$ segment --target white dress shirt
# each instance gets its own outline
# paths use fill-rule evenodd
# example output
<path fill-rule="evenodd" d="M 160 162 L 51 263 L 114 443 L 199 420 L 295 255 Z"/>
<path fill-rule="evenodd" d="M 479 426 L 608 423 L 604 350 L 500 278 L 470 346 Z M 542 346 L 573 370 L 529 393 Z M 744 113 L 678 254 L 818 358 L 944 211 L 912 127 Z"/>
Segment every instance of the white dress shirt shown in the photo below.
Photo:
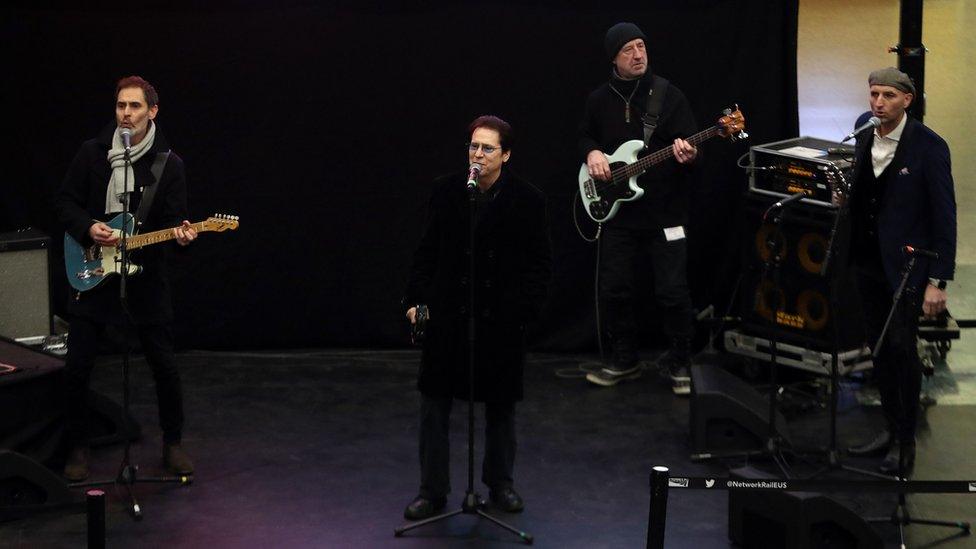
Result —
<path fill-rule="evenodd" d="M 901 120 L 895 129 L 885 136 L 880 136 L 879 132 L 880 128 L 875 128 L 873 145 L 871 149 L 873 169 L 875 177 L 879 177 L 892 160 L 898 145 L 902 133 L 907 121 L 907 114 L 903 113 Z"/>

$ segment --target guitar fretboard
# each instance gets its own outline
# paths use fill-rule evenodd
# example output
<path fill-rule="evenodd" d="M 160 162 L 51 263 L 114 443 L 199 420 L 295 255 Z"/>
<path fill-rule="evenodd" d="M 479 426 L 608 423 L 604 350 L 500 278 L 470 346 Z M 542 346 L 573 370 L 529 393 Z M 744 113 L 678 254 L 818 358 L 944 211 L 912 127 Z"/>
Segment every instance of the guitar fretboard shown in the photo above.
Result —
<path fill-rule="evenodd" d="M 130 251 L 149 245 L 175 239 L 174 228 L 170 228 L 137 235 L 129 236 L 126 240 L 126 248 Z M 202 221 L 189 225 L 199 233 L 212 229 L 207 228 L 207 221 Z"/>
<path fill-rule="evenodd" d="M 654 165 L 673 157 L 673 149 L 669 146 L 646 156 L 633 163 L 617 169 L 612 172 L 612 177 L 613 181 L 625 180 L 641 174 Z M 687 141 L 696 147 L 703 142 L 719 134 L 722 126 L 716 125 L 697 133 L 688 138 Z"/>

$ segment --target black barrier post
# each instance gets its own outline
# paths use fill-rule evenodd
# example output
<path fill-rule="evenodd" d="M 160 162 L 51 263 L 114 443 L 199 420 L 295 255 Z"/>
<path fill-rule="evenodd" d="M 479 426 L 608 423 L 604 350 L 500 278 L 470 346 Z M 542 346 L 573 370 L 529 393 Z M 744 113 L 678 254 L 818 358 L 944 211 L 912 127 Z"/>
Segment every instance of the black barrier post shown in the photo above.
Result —
<path fill-rule="evenodd" d="M 104 549 L 106 540 L 105 533 L 105 493 L 101 490 L 94 489 L 86 491 L 88 536 L 88 549 Z"/>
<path fill-rule="evenodd" d="M 669 468 L 662 466 L 654 466 L 650 476 L 650 502 L 648 519 L 647 542 L 646 549 L 663 549 L 666 520 L 666 515 L 669 475 Z"/>

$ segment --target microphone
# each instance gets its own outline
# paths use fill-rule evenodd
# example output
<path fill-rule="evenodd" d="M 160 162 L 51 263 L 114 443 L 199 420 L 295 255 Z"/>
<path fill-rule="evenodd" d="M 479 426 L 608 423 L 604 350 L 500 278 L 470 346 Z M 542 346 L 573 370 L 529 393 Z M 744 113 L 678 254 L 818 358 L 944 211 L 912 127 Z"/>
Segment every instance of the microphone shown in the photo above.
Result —
<path fill-rule="evenodd" d="M 847 141 L 853 138 L 862 132 L 868 129 L 876 128 L 880 126 L 881 122 L 880 118 L 873 116 L 865 123 L 846 136 L 842 141 L 842 143 Z"/>
<path fill-rule="evenodd" d="M 476 163 L 472 163 L 469 168 L 467 186 L 470 189 L 474 189 L 477 185 L 478 181 L 482 168 L 480 164 Z"/>
<path fill-rule="evenodd" d="M 921 256 L 936 260 L 939 259 L 939 254 L 933 251 L 914 247 L 906 244 L 903 248 L 903 252 L 910 256 Z"/>
<path fill-rule="evenodd" d="M 123 142 L 124 148 L 128 151 L 131 147 L 131 142 L 132 130 L 129 128 L 121 128 L 120 132 L 120 136 Z"/>

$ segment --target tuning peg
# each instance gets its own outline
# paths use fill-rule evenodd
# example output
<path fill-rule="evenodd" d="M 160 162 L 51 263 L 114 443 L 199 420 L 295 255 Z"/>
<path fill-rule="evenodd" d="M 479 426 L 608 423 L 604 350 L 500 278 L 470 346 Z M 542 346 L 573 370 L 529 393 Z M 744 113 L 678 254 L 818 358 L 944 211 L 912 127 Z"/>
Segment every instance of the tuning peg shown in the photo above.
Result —
<path fill-rule="evenodd" d="M 722 110 L 723 114 L 723 115 L 727 116 L 732 114 L 732 110 L 730 108 L 726 108 Z"/>

